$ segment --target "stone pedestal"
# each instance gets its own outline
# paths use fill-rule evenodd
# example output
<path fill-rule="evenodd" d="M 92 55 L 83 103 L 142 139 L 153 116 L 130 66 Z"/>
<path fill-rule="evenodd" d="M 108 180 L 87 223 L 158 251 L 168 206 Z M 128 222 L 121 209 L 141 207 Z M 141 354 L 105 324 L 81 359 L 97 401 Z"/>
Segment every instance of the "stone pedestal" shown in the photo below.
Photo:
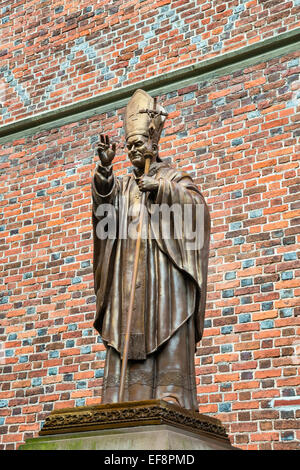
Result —
<path fill-rule="evenodd" d="M 20 450 L 218 450 L 233 450 L 225 430 L 220 421 L 214 418 L 190 411 L 161 400 L 142 401 L 118 403 L 65 409 L 54 411 L 47 418 L 38 438 L 28 439 L 25 444 L 19 447 Z"/>

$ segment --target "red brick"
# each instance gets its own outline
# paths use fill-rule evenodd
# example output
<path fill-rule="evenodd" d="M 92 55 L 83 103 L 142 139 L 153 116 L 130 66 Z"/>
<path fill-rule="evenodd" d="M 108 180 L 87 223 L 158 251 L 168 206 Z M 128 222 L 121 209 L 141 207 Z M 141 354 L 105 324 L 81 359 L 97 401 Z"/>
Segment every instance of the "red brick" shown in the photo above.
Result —
<path fill-rule="evenodd" d="M 245 88 L 248 89 L 246 88 L 251 88 L 264 84 L 266 82 L 266 78 L 265 77 L 261 77 L 257 79 L 249 82 L 245 83 Z"/>
<path fill-rule="evenodd" d="M 252 434 L 251 437 L 251 441 L 278 441 L 279 439 L 279 433 L 277 432 L 263 432 L 265 433 L 256 434 Z"/>
<path fill-rule="evenodd" d="M 235 410 L 254 409 L 258 409 L 259 407 L 259 401 L 258 401 L 250 400 L 252 401 L 245 402 L 241 402 L 239 401 L 232 404 L 232 409 Z"/>
<path fill-rule="evenodd" d="M 216 404 L 211 404 L 207 405 L 200 405 L 199 408 L 199 412 L 204 414 L 207 413 L 216 413 L 218 409 L 218 405 Z"/>
<path fill-rule="evenodd" d="M 282 372 L 280 369 L 272 370 L 267 369 L 267 370 L 256 371 L 255 374 L 255 378 L 260 378 L 260 379 L 264 378 L 273 377 L 280 377 Z"/>
<path fill-rule="evenodd" d="M 260 382 L 258 381 L 240 381 L 235 383 L 234 384 L 234 390 L 246 390 L 254 388 L 258 388 L 260 386 Z"/>

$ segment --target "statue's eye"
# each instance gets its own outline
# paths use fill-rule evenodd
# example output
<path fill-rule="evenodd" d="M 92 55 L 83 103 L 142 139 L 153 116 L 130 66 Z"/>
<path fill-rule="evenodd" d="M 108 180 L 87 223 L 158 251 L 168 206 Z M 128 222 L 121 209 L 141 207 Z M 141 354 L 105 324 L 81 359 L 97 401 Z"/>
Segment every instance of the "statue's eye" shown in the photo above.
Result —
<path fill-rule="evenodd" d="M 142 147 L 143 143 L 142 141 L 138 141 L 136 144 L 136 146 L 140 147 L 141 145 Z"/>

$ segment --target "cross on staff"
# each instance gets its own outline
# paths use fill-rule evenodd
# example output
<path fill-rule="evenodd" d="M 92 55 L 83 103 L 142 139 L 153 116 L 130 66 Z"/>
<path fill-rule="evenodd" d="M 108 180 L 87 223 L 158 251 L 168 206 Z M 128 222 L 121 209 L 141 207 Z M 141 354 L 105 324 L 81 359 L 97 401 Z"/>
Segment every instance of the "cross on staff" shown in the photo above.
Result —
<path fill-rule="evenodd" d="M 119 395 L 118 400 L 120 402 L 124 401 L 124 396 L 125 380 L 127 369 L 128 359 L 129 343 L 131 328 L 133 308 L 135 293 L 139 259 L 141 240 L 142 227 L 144 216 L 146 192 L 143 192 L 141 199 L 141 208 L 139 216 L 139 220 L 138 229 L 135 252 L 133 272 L 132 279 L 130 296 L 127 320 L 126 330 L 122 362 Z M 152 157 L 153 157 L 151 140 L 155 130 L 154 118 L 159 115 L 167 116 L 168 114 L 162 111 L 157 111 L 157 99 L 155 96 L 153 109 L 141 109 L 138 113 L 147 113 L 151 119 L 149 125 L 148 131 L 149 135 L 148 142 L 149 151 L 145 155 L 145 160 L 144 175 L 148 174 Z"/>

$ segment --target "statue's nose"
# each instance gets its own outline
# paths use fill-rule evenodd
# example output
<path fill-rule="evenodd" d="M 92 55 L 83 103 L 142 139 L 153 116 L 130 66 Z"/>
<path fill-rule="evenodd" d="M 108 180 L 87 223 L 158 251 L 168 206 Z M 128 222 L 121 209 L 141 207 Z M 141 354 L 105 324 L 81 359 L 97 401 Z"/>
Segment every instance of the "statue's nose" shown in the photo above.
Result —
<path fill-rule="evenodd" d="M 136 149 L 137 150 L 135 145 L 133 144 L 130 150 L 130 151 L 132 154 L 136 153 Z"/>

